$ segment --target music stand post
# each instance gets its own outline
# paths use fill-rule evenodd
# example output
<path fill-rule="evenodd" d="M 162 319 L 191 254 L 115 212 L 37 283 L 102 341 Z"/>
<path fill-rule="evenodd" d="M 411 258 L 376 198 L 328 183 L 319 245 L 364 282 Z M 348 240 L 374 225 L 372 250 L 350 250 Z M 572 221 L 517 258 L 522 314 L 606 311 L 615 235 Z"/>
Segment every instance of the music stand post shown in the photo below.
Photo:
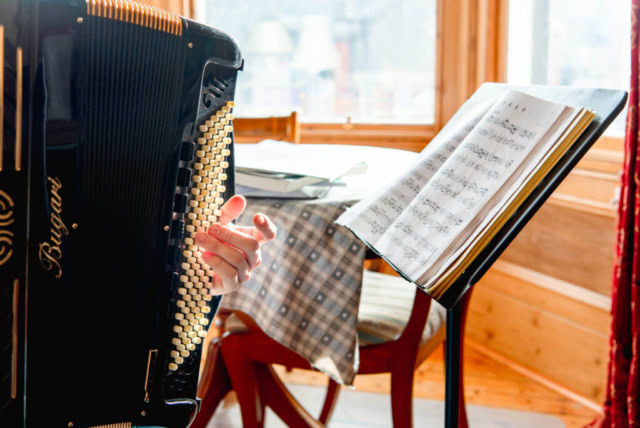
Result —
<path fill-rule="evenodd" d="M 515 89 L 549 101 L 592 109 L 596 114 L 594 120 L 553 169 L 549 172 L 538 186 L 480 254 L 438 301 L 447 309 L 446 343 L 445 404 L 445 428 L 457 428 L 459 424 L 459 411 L 460 377 L 461 333 L 464 305 L 461 301 L 465 295 L 481 278 L 558 186 L 597 140 L 625 106 L 627 98 L 627 92 L 620 90 L 538 86 L 515 87 L 494 83 L 484 83 L 473 96 L 488 99 L 496 96 L 507 88 Z"/>
<path fill-rule="evenodd" d="M 447 310 L 446 317 L 445 368 L 445 423 L 446 427 L 457 427 L 459 424 L 460 367 L 461 363 L 460 352 L 461 342 L 461 305 L 456 305 L 452 308 Z"/>

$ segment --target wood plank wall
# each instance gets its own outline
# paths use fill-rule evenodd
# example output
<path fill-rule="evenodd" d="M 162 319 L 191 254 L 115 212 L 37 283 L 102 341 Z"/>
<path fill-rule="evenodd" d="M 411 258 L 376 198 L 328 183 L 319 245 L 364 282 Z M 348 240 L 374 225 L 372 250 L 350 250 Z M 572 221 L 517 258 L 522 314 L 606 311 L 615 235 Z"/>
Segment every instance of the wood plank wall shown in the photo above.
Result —
<path fill-rule="evenodd" d="M 608 354 L 608 337 L 610 325 L 611 283 L 614 254 L 617 198 L 622 157 L 622 146 L 603 139 L 593 148 L 534 217 L 499 260 L 474 289 L 467 326 L 467 338 L 479 346 L 504 357 L 534 374 L 542 376 L 561 392 L 574 393 L 597 406 L 604 400 Z"/>

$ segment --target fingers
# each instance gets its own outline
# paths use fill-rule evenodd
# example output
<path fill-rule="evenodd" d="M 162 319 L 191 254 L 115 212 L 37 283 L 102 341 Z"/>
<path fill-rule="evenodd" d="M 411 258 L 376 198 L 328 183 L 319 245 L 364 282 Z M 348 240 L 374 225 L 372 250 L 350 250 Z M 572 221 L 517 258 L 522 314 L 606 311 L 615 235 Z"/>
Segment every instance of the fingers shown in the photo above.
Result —
<path fill-rule="evenodd" d="M 256 214 L 253 218 L 253 227 L 236 226 L 230 223 L 242 213 L 246 206 L 246 200 L 241 195 L 236 195 L 228 200 L 221 209 L 219 223 L 212 225 L 206 233 L 200 232 L 196 235 L 196 242 L 203 249 L 202 259 L 215 271 L 211 285 L 213 294 L 225 294 L 238 288 L 241 283 L 250 279 L 250 271 L 261 263 L 260 245 L 275 238 L 276 234 L 276 227 L 265 214 Z"/>
<path fill-rule="evenodd" d="M 221 277 L 216 273 L 215 273 L 210 286 L 212 296 L 213 295 L 222 295 L 227 293 L 236 289 L 238 287 L 229 286 L 225 286 Z M 239 283 L 238 286 L 239 288 Z"/>
<path fill-rule="evenodd" d="M 253 223 L 258 232 L 261 237 L 256 237 L 260 243 L 268 242 L 275 238 L 276 234 L 276 227 L 266 215 L 259 213 L 253 217 Z"/>
<path fill-rule="evenodd" d="M 249 266 L 249 270 L 255 267 L 259 258 L 260 246 L 259 240 L 250 235 L 241 232 L 236 228 L 214 224 L 208 229 L 208 234 L 214 237 L 220 241 L 242 252 Z"/>
<path fill-rule="evenodd" d="M 204 261 L 217 271 L 217 265 L 223 265 L 224 271 L 219 273 L 224 278 L 240 283 L 249 279 L 249 264 L 243 253 L 238 249 L 226 244 L 209 234 L 200 232 L 196 236 L 196 242 L 204 251 L 202 256 Z M 228 271 L 229 267 L 235 271 L 233 272 Z M 216 265 L 213 264 L 208 261 L 215 261 Z"/>
<path fill-rule="evenodd" d="M 246 201 L 244 197 L 240 195 L 234 195 L 222 206 L 221 210 L 221 214 L 219 218 L 219 223 L 224 225 L 228 224 L 240 215 L 244 210 L 246 206 Z"/>
<path fill-rule="evenodd" d="M 213 295 L 220 295 L 228 293 L 237 289 L 240 285 L 238 278 L 237 270 L 220 257 L 212 253 L 204 252 L 202 258 L 215 271 L 210 288 Z"/>
<path fill-rule="evenodd" d="M 259 213 L 253 217 L 253 227 L 240 226 L 236 226 L 236 230 L 237 230 L 245 234 L 253 236 L 261 244 L 269 241 L 275 238 L 277 231 L 276 227 L 266 215 Z"/>

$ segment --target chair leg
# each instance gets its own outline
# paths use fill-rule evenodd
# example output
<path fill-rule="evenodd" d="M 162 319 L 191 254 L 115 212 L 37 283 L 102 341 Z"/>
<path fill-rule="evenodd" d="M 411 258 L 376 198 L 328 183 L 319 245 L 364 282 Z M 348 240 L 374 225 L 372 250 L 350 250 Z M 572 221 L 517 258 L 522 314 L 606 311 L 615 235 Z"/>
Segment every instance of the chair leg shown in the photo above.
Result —
<path fill-rule="evenodd" d="M 287 426 L 299 428 L 320 428 L 325 426 L 313 418 L 295 398 L 286 387 L 270 365 L 262 363 L 254 363 L 254 370 L 257 376 L 259 391 L 264 400 L 264 404 L 271 408 L 276 414 Z"/>
<path fill-rule="evenodd" d="M 319 420 L 321 423 L 326 425 L 331 417 L 337 400 L 340 389 L 340 387 L 333 379 L 329 379 L 326 396 Z"/>
<path fill-rule="evenodd" d="M 254 364 L 249 360 L 243 357 L 242 347 L 237 342 L 235 335 L 228 335 L 222 341 L 222 355 L 230 377 L 233 388 L 236 392 L 240 406 L 243 423 L 243 428 L 264 428 L 265 409 L 259 393 Z"/>
<path fill-rule="evenodd" d="M 205 428 L 221 401 L 231 389 L 231 384 L 220 350 L 220 341 L 215 339 L 210 342 L 207 358 L 199 386 L 197 395 L 202 399 L 200 410 L 190 428 Z"/>
<path fill-rule="evenodd" d="M 446 373 L 447 359 L 447 343 L 446 339 L 442 342 L 443 360 L 443 373 Z"/>
<path fill-rule="evenodd" d="M 412 398 L 414 374 L 414 364 L 409 363 L 407 364 L 393 364 L 391 374 L 391 400 L 393 428 L 409 428 L 413 426 L 412 411 Z"/>

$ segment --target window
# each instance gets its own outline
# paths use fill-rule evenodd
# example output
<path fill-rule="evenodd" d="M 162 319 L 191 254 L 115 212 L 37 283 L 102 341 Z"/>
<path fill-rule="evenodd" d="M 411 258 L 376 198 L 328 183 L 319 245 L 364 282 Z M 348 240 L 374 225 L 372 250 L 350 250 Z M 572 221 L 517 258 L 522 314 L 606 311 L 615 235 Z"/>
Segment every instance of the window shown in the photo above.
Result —
<path fill-rule="evenodd" d="M 510 0 L 509 7 L 507 72 L 507 82 L 517 84 L 570 85 L 581 87 L 598 87 L 628 89 L 630 76 L 630 5 L 628 1 L 574 0 L 553 1 L 549 0 Z M 626 115 L 624 110 L 606 132 L 614 136 L 624 135 Z"/>
<path fill-rule="evenodd" d="M 302 122 L 326 122 L 432 124 L 435 116 L 436 94 L 436 0 L 328 0 L 320 2 L 310 2 L 295 0 L 247 0 L 224 3 L 196 0 L 196 18 L 231 35 L 237 40 L 246 62 L 238 81 L 236 112 L 238 116 L 251 117 L 288 114 L 295 109 L 300 110 Z"/>

